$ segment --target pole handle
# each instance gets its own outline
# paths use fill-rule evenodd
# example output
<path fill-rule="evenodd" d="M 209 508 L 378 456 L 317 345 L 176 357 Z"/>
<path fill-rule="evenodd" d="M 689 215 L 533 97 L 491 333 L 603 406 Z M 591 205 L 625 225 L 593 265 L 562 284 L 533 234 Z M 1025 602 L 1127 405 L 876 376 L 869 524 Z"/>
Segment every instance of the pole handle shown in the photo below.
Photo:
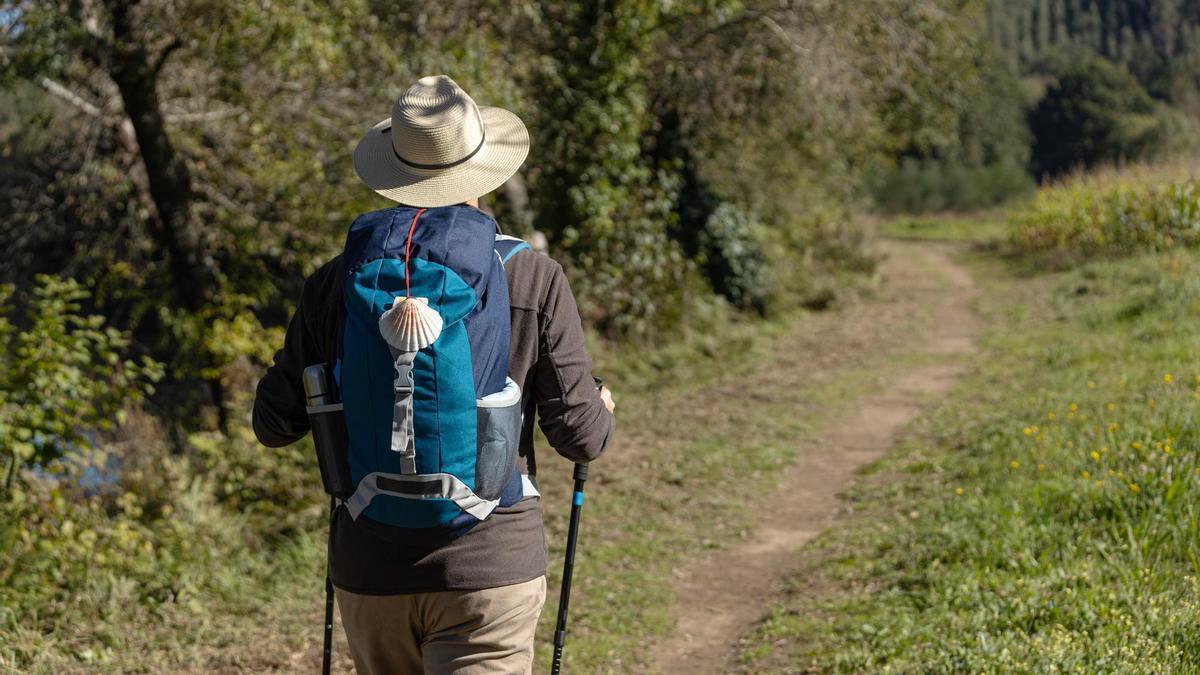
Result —
<path fill-rule="evenodd" d="M 559 675 L 561 670 L 563 648 L 562 645 L 555 645 L 551 671 L 551 675 Z"/>

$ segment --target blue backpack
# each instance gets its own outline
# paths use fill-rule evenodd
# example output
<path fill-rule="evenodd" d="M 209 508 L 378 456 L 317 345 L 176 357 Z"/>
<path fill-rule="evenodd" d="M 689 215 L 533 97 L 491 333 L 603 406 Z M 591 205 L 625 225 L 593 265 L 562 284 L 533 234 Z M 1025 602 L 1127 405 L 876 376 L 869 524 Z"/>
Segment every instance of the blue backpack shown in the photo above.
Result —
<path fill-rule="evenodd" d="M 361 215 L 351 226 L 344 249 L 345 277 L 334 375 L 343 405 L 348 437 L 348 465 L 354 492 L 345 502 L 350 515 L 404 528 L 466 528 L 486 518 L 497 506 L 514 504 L 530 489 L 518 470 L 517 451 L 521 430 L 521 391 L 507 375 L 510 335 L 509 297 L 503 263 L 528 245 L 517 239 L 500 236 L 494 219 L 476 208 L 459 205 L 427 209 L 397 207 Z"/>

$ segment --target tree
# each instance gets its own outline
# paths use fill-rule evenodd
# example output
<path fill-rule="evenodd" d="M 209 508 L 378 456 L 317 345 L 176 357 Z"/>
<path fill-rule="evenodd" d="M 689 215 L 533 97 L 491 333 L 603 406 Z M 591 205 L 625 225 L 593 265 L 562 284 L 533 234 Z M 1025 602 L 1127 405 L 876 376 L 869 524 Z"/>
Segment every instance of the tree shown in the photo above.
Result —
<path fill-rule="evenodd" d="M 0 86 L 20 94 L 4 102 L 0 114 L 17 117 L 17 130 L 3 136 L 6 160 L 0 171 L 0 197 L 13 211 L 0 225 L 0 237 L 19 260 L 1 273 L 2 279 L 26 285 L 38 272 L 67 273 L 95 289 L 94 300 L 118 327 L 132 331 L 135 349 L 171 364 L 162 390 L 172 408 L 189 410 L 187 426 L 224 424 L 227 392 L 253 375 L 229 366 L 247 359 L 261 363 L 270 353 L 252 334 L 262 331 L 261 321 L 280 324 L 317 254 L 327 255 L 343 226 L 372 196 L 369 190 L 345 190 L 353 175 L 342 149 L 364 126 L 361 95 L 346 87 L 345 58 L 361 43 L 351 38 L 370 17 L 358 1 L 310 3 L 247 3 L 192 0 L 40 0 L 5 4 L 0 29 Z M 355 54 L 363 63 L 384 60 L 382 53 Z M 196 415 L 198 406 L 216 413 Z"/>
<path fill-rule="evenodd" d="M 120 101 L 120 116 L 112 119 L 126 149 L 138 157 L 151 235 L 169 266 L 175 297 L 191 310 L 199 309 L 215 297 L 219 289 L 218 272 L 191 211 L 194 196 L 190 169 L 169 138 L 159 93 L 159 76 L 170 57 L 182 44 L 180 37 L 146 16 L 155 13 L 139 0 L 104 0 L 100 6 L 90 2 L 57 2 L 21 3 L 8 11 L 12 17 L 8 32 L 17 55 L 15 69 L 35 78 L 48 92 L 74 107 L 80 114 L 95 117 L 106 112 L 54 77 L 78 73 L 90 78 L 89 69 L 107 77 L 97 88 L 114 87 Z M 63 50 L 51 56 L 47 50 Z M 57 69 L 50 63 L 62 63 Z"/>
<path fill-rule="evenodd" d="M 547 51 L 550 60 L 536 82 L 542 105 L 533 126 L 539 171 L 534 189 L 535 225 L 588 274 L 577 288 L 593 322 L 610 334 L 648 334 L 677 320 L 689 266 L 678 244 L 667 236 L 679 178 L 642 158 L 642 141 L 652 122 L 648 100 L 646 71 L 662 38 L 664 23 L 672 3 L 619 0 L 603 3 L 563 3 L 546 8 L 546 19 L 557 28 Z"/>
<path fill-rule="evenodd" d="M 1161 140 L 1161 126 L 1155 114 L 1155 103 L 1133 77 L 1121 67 L 1095 57 L 1089 58 L 1063 58 L 1057 63 L 1055 80 L 1030 115 L 1029 122 L 1034 139 L 1033 165 L 1040 176 L 1055 176 L 1078 167 L 1089 167 L 1100 163 L 1142 158 L 1156 150 Z"/>

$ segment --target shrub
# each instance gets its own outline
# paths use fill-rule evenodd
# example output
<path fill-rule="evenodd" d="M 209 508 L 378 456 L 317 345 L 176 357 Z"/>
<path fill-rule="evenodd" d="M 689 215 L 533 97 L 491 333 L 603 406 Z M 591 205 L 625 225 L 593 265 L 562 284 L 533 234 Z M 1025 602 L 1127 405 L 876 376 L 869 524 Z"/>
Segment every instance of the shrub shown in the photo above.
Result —
<path fill-rule="evenodd" d="M 961 211 L 988 208 L 1031 192 L 1034 186 L 1033 178 L 1019 165 L 1012 163 L 1002 163 L 973 167 L 942 160 L 906 158 L 897 167 L 883 171 L 876 180 L 873 191 L 876 209 L 889 213 L 921 213 L 951 210 Z"/>
<path fill-rule="evenodd" d="M 1123 68 L 1098 58 L 1064 58 L 1050 67 L 1055 79 L 1028 118 L 1033 137 L 1033 165 L 1040 176 L 1057 176 L 1079 167 L 1090 167 L 1106 162 L 1134 160 L 1151 156 L 1160 149 L 1164 130 L 1154 102 L 1137 81 Z"/>
<path fill-rule="evenodd" d="M 28 301 L 27 310 L 12 323 L 14 289 L 10 286 L 0 287 L 0 447 L 9 453 L 4 491 L 11 493 L 20 466 L 39 466 L 62 457 L 72 449 L 88 445 L 96 433 L 112 430 L 124 415 L 123 410 L 153 391 L 152 383 L 161 376 L 161 366 L 148 359 L 137 361 L 122 358 L 130 343 L 129 335 L 106 325 L 104 317 L 80 314 L 82 305 L 91 295 L 73 280 L 40 275 Z M 17 331 L 16 325 L 28 325 L 24 331 Z"/>
<path fill-rule="evenodd" d="M 700 259 L 708 277 L 715 289 L 739 309 L 752 309 L 763 314 L 774 285 L 769 261 L 760 244 L 760 223 L 748 213 L 731 203 L 722 204 L 710 215 L 700 236 Z"/>
<path fill-rule="evenodd" d="M 264 454 L 242 416 L 228 433 L 195 433 L 181 449 L 167 443 L 159 421 L 138 407 L 162 373 L 158 363 L 124 357 L 131 347 L 130 336 L 81 311 L 91 295 L 74 281 L 41 276 L 17 312 L 13 288 L 0 288 L 0 449 L 7 451 L 6 483 L 0 510 L 0 664 L 29 665 L 40 657 L 40 639 L 61 640 L 79 661 L 105 662 L 114 656 L 130 638 L 121 627 L 134 623 L 145 628 L 172 607 L 204 616 L 210 603 L 225 609 L 279 572 L 281 560 L 261 555 L 264 548 L 277 554 L 287 535 L 314 531 L 321 521 L 323 503 L 309 444 Z"/>
<path fill-rule="evenodd" d="M 1160 184 L 1144 183 L 1131 176 L 1079 179 L 1055 187 L 1042 190 L 1028 207 L 1014 216 L 1013 241 L 1023 249 L 1035 251 L 1062 251 L 1086 256 L 1101 254 L 1125 254 L 1140 250 L 1159 250 L 1200 245 L 1200 194 L 1196 180 L 1188 179 Z"/>

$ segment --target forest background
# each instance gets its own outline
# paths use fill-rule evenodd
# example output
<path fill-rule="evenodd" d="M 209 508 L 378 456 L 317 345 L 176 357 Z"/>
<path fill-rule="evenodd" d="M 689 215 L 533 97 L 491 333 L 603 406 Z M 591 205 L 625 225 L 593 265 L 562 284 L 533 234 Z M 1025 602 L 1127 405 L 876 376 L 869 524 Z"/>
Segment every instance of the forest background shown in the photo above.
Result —
<path fill-rule="evenodd" d="M 540 233 L 569 274 L 597 350 L 641 361 L 652 380 L 658 351 L 759 317 L 827 307 L 868 282 L 874 269 L 863 214 L 987 208 L 1029 195 L 1036 184 L 1088 166 L 1193 152 L 1200 142 L 1200 4 L 1186 0 L 865 0 L 858 2 L 613 1 L 604 3 L 461 1 L 447 2 L 150 0 L 45 1 L 0 3 L 0 244 L 8 257 L 0 275 L 0 638 L 18 664 L 41 649 L 33 638 L 97 623 L 130 603 L 148 609 L 232 593 L 238 585 L 210 568 L 245 572 L 320 525 L 322 500 L 307 446 L 269 454 L 254 443 L 247 414 L 255 380 L 269 362 L 308 273 L 339 250 L 355 215 L 387 205 L 357 181 L 348 157 L 362 132 L 387 114 L 392 100 L 421 74 L 448 73 L 483 103 L 511 108 L 528 123 L 534 146 L 522 172 L 486 201 L 508 232 L 527 237 Z M 102 659 L 122 638 L 89 628 L 85 637 L 56 647 L 67 660 Z"/>

